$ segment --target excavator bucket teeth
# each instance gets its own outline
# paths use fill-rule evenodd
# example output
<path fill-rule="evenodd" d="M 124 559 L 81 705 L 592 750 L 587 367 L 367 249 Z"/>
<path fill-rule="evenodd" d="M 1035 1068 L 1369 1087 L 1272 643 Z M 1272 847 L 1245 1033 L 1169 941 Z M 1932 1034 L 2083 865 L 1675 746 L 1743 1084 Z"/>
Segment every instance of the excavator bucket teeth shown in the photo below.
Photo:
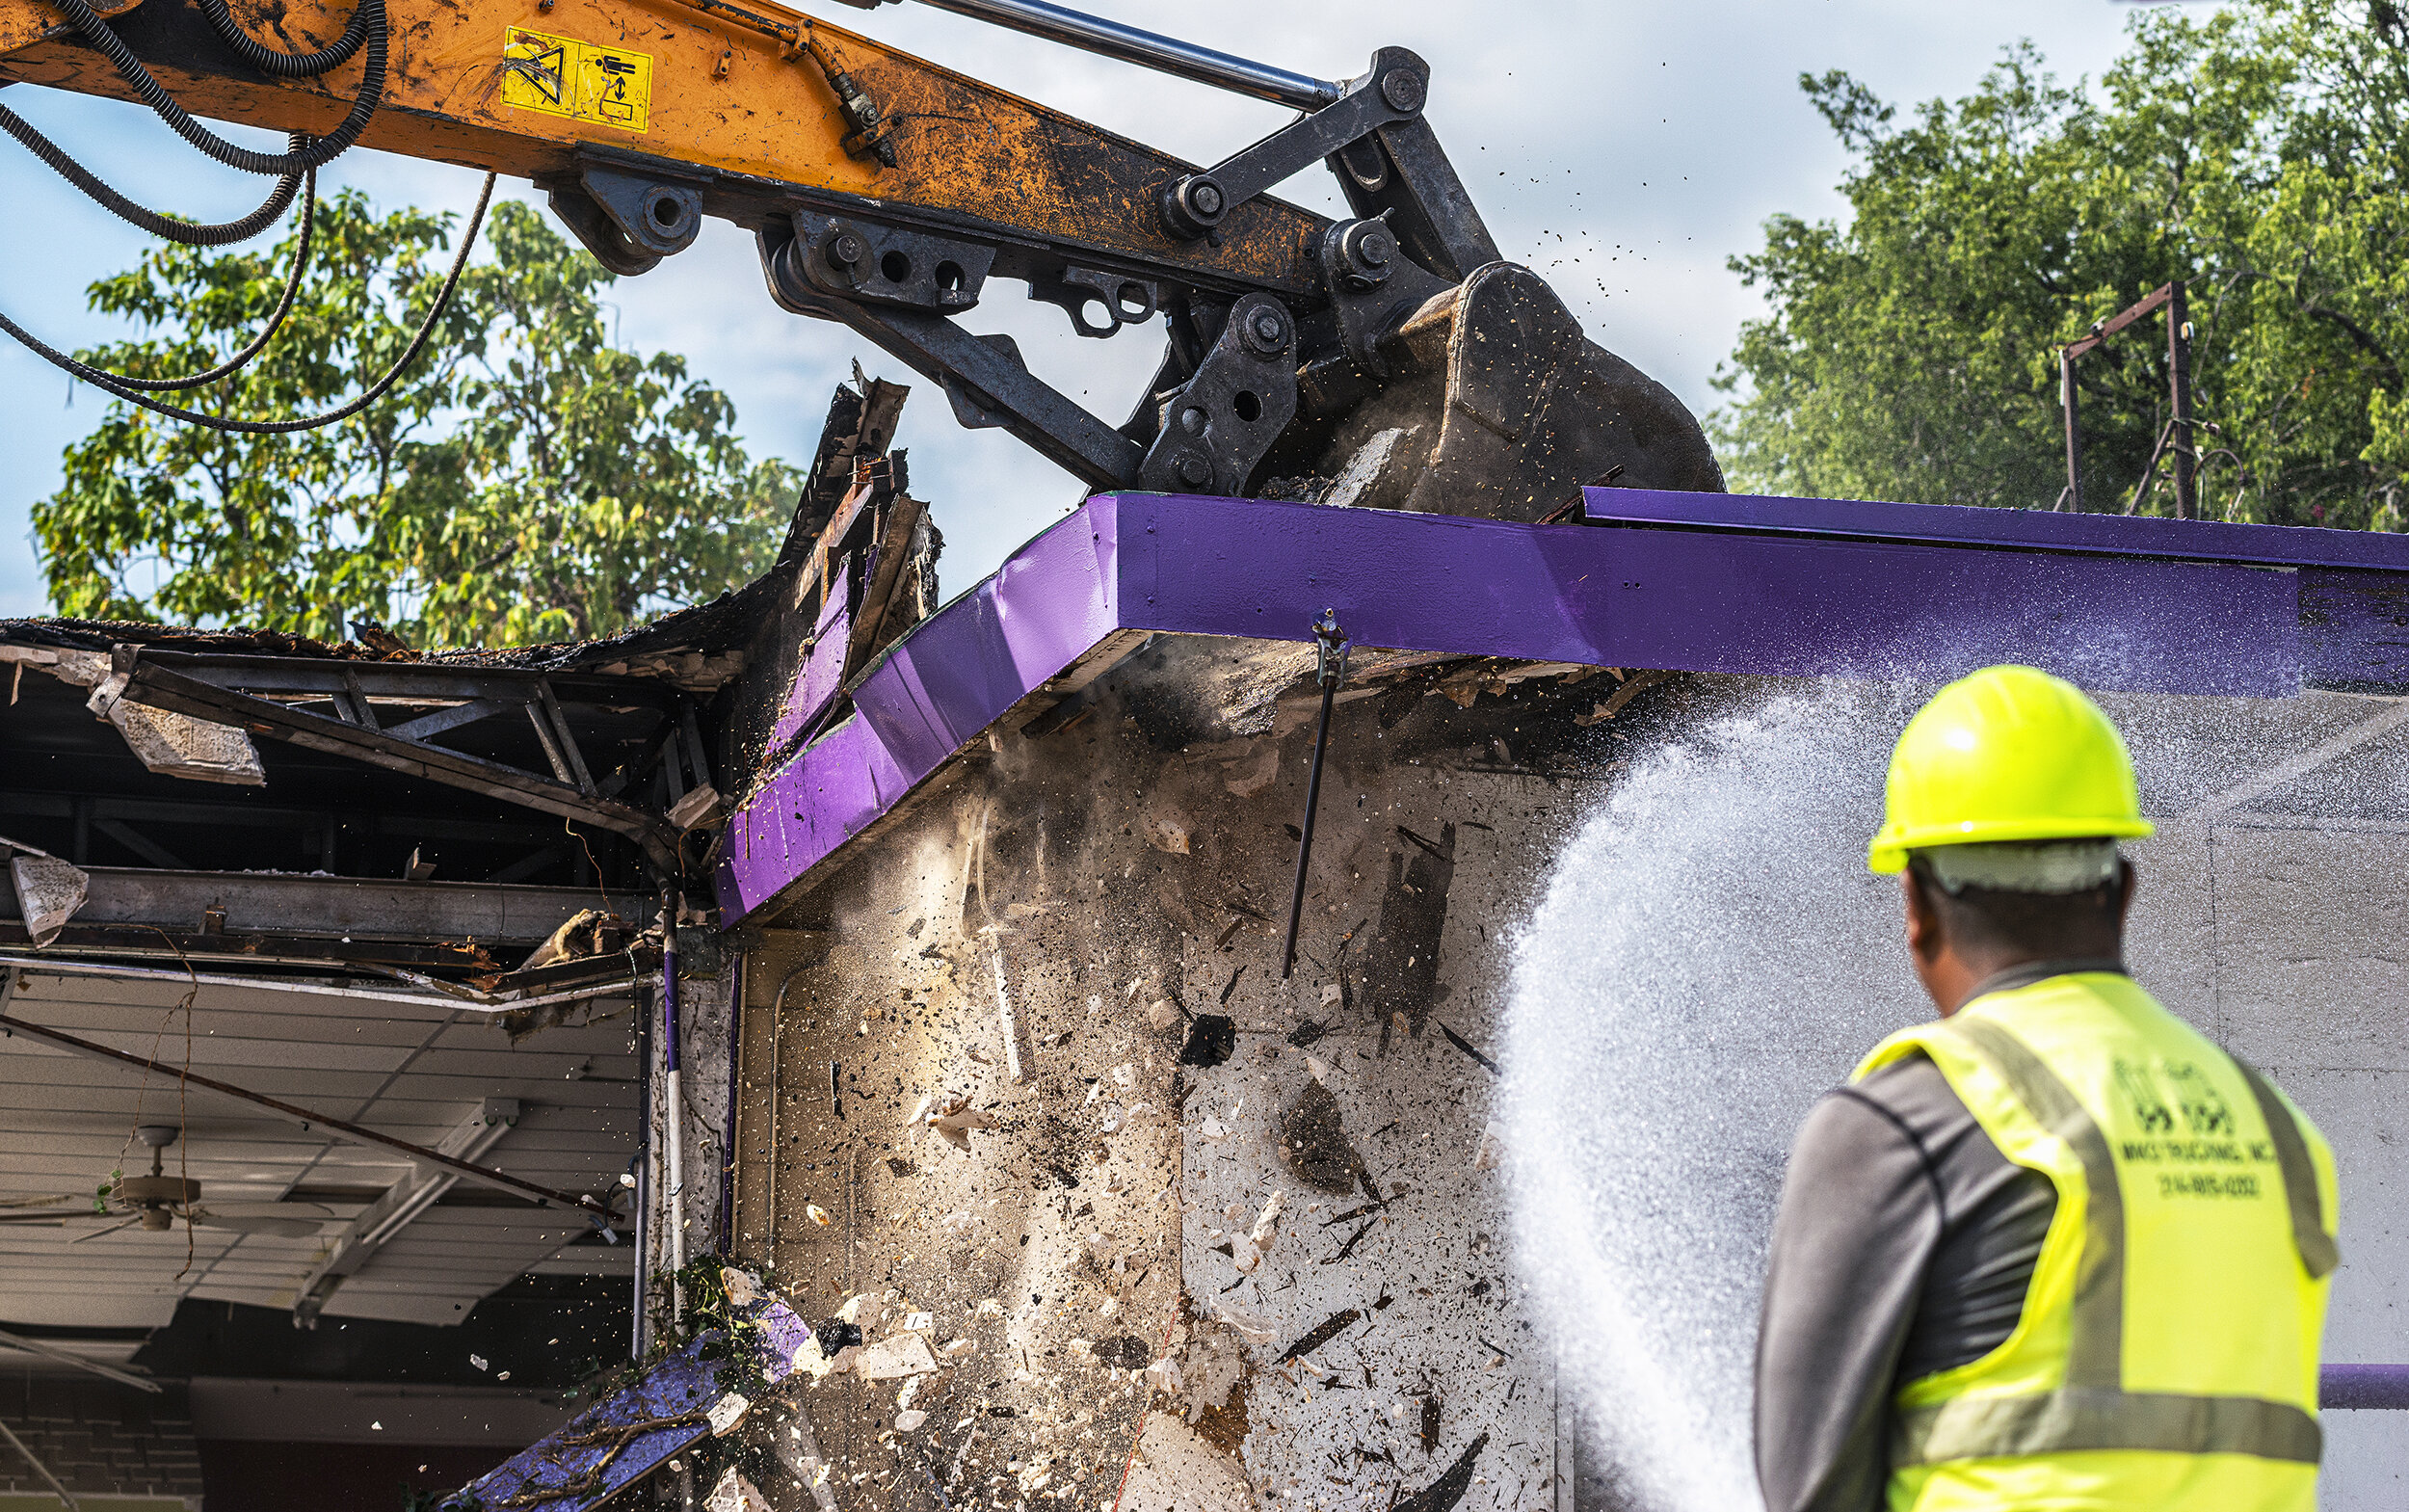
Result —
<path fill-rule="evenodd" d="M 1700 423 L 1670 390 L 1589 339 L 1548 282 L 1522 266 L 1495 262 L 1427 304 L 1381 346 L 1393 370 L 1390 382 L 1340 415 L 1301 421 L 1292 440 L 1264 464 L 1264 476 L 1301 467 L 1310 476 L 1265 489 L 1337 503 L 1517 520 L 1535 520 L 1574 500 L 1584 485 L 1722 492 L 1725 483 Z"/>

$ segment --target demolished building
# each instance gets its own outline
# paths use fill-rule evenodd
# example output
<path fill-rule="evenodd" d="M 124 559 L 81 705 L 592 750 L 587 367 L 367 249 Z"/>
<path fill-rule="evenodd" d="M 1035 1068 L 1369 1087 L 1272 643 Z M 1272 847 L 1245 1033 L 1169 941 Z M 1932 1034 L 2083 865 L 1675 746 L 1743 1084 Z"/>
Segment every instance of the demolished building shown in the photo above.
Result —
<path fill-rule="evenodd" d="M 900 389 L 847 389 L 779 565 L 739 593 L 604 646 L 402 663 L 300 645 L 242 650 L 115 626 L 11 626 L 61 729 L 140 750 L 137 719 L 227 772 L 256 760 L 271 801 L 319 791 L 331 831 L 286 819 L 200 883 L 158 891 L 178 821 L 56 778 L 12 810 L 10 835 L 86 872 L 91 892 L 45 946 L 12 941 L 10 1012 L 55 1036 L 10 1046 L 24 1084 L 58 1071 L 57 1033 L 178 1067 L 156 1026 L 187 991 L 228 994 L 378 993 L 501 1064 L 444 1090 L 469 1157 L 604 1212 L 492 1207 L 550 1257 L 611 1257 L 621 1373 L 551 1384 L 541 1439 L 454 1495 L 452 1508 L 1115 1506 L 1127 1509 L 1617 1507 L 1611 1424 L 1585 1423 L 1516 1266 L 1497 1054 L 1516 938 L 1569 841 L 1636 764 L 1716 716 L 1813 680 L 1927 681 L 2002 658 L 2052 666 L 2209 753 L 2217 783 L 2144 791 L 2165 833 L 2136 952 L 2161 966 L 2164 996 L 2275 1074 L 2337 1138 L 2348 1210 L 2329 1356 L 2329 1505 L 2376 1507 L 2402 1466 L 2378 1408 L 2401 1402 L 2396 1153 L 2369 1128 L 2404 1069 L 2386 967 L 2404 906 L 2396 877 L 2409 552 L 2394 538 L 2182 522 L 1598 489 L 1540 525 L 1283 500 L 1099 494 L 940 608 L 932 527 L 887 445 Z M 429 1182 L 386 1157 L 349 1207 L 296 1177 L 266 1202 L 326 1201 L 331 1216 L 289 1254 L 242 1261 L 251 1305 L 437 1327 L 481 1279 L 426 1303 L 401 1282 L 410 1235 L 468 1177 L 394 1224 Z M 550 1165 L 512 1148 L 555 1081 L 611 1091 L 612 1117 Z M 516 915 L 437 915 L 408 849 L 511 837 L 524 855 L 471 850 L 459 902 Z M 114 1156 L 128 1108 L 87 1103 L 88 1138 L 35 1175 L 63 1191 Z M 2233 964 L 2273 953 L 2354 963 L 2241 992 Z M 231 862 L 286 867 L 308 834 L 327 877 L 248 882 Z M 99 982 L 126 1003 L 109 1022 L 71 1017 L 69 984 Z M 457 806 L 478 839 L 409 823 Z M 562 929 L 564 961 L 503 969 Z M 324 1071 L 255 1089 L 300 1104 Z M 242 1059 L 192 1064 L 231 1084 Z"/>

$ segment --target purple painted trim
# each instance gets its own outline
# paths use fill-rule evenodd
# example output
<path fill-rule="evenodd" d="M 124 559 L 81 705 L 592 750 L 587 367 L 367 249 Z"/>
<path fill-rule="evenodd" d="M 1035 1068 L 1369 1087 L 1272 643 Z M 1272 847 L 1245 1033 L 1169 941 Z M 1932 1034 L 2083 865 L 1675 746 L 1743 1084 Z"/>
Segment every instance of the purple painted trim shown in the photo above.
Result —
<path fill-rule="evenodd" d="M 2409 535 L 2117 516 L 1881 502 L 1594 488 L 1585 491 L 1585 512 L 1592 521 L 1806 536 L 1845 537 L 2296 567 L 2319 566 L 2392 571 L 2409 570 Z"/>
<path fill-rule="evenodd" d="M 2409 1410 L 2409 1365 L 2386 1364 L 2325 1365 L 2320 1371 L 2319 1407 L 2327 1409 Z"/>
<path fill-rule="evenodd" d="M 2224 564 L 2035 551 L 1965 550 L 1960 543 L 1717 531 L 1546 526 L 1282 502 L 1129 494 L 1098 496 L 1017 552 L 998 572 L 901 639 L 856 685 L 856 714 L 767 778 L 734 816 L 717 886 L 728 924 L 762 907 L 884 813 L 1018 703 L 1118 629 L 1305 642 L 1320 610 L 1334 606 L 1356 645 L 1528 660 L 1750 674 L 1931 679 L 2004 659 L 2035 662 L 2103 689 L 2285 697 L 2301 687 L 2299 575 Z M 2085 528 L 2168 524 L 2080 517 Z"/>
<path fill-rule="evenodd" d="M 574 1446 L 560 1441 L 598 1429 L 706 1410 L 719 1396 L 720 1362 L 702 1358 L 700 1340 L 669 1355 L 629 1388 L 587 1408 L 560 1428 L 446 1499 L 445 1510 L 483 1505 L 566 1484 L 581 1476 L 609 1451 L 609 1444 Z M 591 1496 L 561 1495 L 525 1503 L 528 1512 L 579 1512 L 596 1506 L 678 1452 L 711 1435 L 706 1422 L 652 1430 L 633 1438 L 603 1472 L 600 1489 Z M 765 1376 L 774 1383 L 792 1373 L 796 1350 L 813 1338 L 807 1325 L 781 1302 L 763 1303 L 753 1315 L 761 1328 L 754 1341 L 762 1353 Z"/>

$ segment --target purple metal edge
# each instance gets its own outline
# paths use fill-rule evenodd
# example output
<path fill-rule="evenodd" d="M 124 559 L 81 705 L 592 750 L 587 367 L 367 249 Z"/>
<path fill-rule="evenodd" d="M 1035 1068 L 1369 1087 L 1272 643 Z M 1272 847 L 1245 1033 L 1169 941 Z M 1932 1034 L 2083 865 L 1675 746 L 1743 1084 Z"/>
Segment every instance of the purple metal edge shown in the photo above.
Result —
<path fill-rule="evenodd" d="M 2301 686 L 2297 575 L 2220 563 L 1963 549 L 1965 541 L 1805 537 L 1759 532 L 1557 527 L 1272 501 L 1134 494 L 1096 496 L 1021 548 L 995 574 L 900 639 L 855 687 L 856 715 L 766 779 L 734 816 L 717 889 L 729 924 L 760 908 L 891 808 L 1011 707 L 1119 628 L 1305 642 L 1312 617 L 1333 607 L 1358 645 L 1533 660 L 1764 675 L 1928 678 L 2004 659 L 2031 660 L 2105 689 L 2286 697 Z M 2092 525 L 2190 524 L 2080 517 Z"/>
<path fill-rule="evenodd" d="M 2354 1410 L 2409 1410 L 2409 1365 L 2390 1364 L 2328 1364 L 2320 1371 L 2319 1406 L 2324 1409 Z"/>
<path fill-rule="evenodd" d="M 720 1361 L 702 1359 L 700 1340 L 667 1356 L 631 1387 L 586 1408 L 562 1426 L 445 1499 L 445 1508 L 473 1506 L 544 1488 L 538 1472 L 551 1470 L 553 1485 L 575 1477 L 606 1451 L 606 1446 L 582 1446 L 556 1452 L 551 1446 L 566 1435 L 654 1417 L 681 1415 L 717 1398 Z M 560 1495 L 527 1504 L 533 1512 L 578 1512 L 596 1506 L 674 1455 L 711 1435 L 706 1423 L 646 1432 L 628 1443 L 604 1473 L 602 1490 L 585 1500 Z M 813 1336 L 806 1323 L 782 1303 L 771 1300 L 753 1315 L 763 1326 L 764 1375 L 775 1383 L 793 1371 L 795 1352 Z"/>
<path fill-rule="evenodd" d="M 1806 535 L 1830 535 L 2277 566 L 2314 566 L 2391 571 L 2409 570 L 2409 536 L 2376 532 L 1978 507 L 1604 488 L 1585 489 L 1585 512 L 1592 521 Z"/>

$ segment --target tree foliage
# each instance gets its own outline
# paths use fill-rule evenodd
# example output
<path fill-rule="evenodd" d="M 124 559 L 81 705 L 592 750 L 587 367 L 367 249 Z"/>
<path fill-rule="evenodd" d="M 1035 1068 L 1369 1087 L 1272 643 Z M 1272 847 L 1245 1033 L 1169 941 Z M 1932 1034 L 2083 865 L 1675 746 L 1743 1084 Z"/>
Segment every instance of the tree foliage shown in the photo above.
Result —
<path fill-rule="evenodd" d="M 1791 493 L 2047 509 L 2065 482 L 2055 350 L 2172 278 L 2188 282 L 2195 379 L 2203 514 L 2264 522 L 2402 529 L 2400 490 L 2409 466 L 2409 404 L 2400 368 L 2409 334 L 2409 32 L 2389 0 L 2241 0 L 2206 16 L 2158 8 L 2134 16 L 2127 49 L 2097 85 L 2060 86 L 2028 46 L 2011 48 L 1972 95 L 1902 114 L 1840 72 L 1800 82 L 1856 161 L 1840 186 L 1852 209 L 1846 225 L 1780 216 L 1767 223 L 1765 247 L 1730 264 L 1766 299 L 1717 384 L 1735 398 L 1716 418 L 1717 438 L 1735 487 Z M 2128 507 L 2167 419 L 2167 358 L 2162 321 L 2133 326 L 2078 365 L 2087 509 Z M 2144 510 L 2168 513 L 2172 493 L 2160 483 Z"/>
<path fill-rule="evenodd" d="M 526 643 L 609 635 L 654 608 L 708 597 L 767 566 L 801 479 L 781 461 L 751 462 L 735 435 L 733 407 L 673 354 L 639 355 L 610 341 L 599 295 L 613 278 L 520 203 L 504 201 L 432 341 L 401 385 L 362 414 L 323 430 L 268 438 L 228 435 L 116 403 L 100 425 L 66 452 L 65 486 L 33 511 L 52 603 L 62 614 L 241 624 L 338 636 L 348 617 L 388 623 L 415 645 Z M 187 406 L 237 418 L 277 419 L 333 407 L 387 368 L 424 316 L 448 262 L 449 219 L 411 209 L 380 216 L 355 192 L 320 203 L 312 266 L 290 317 L 259 358 Z M 171 246 L 90 288 L 92 307 L 132 319 L 145 336 L 78 355 L 89 362 L 149 379 L 203 369 L 241 346 L 273 310 L 292 252 L 290 240 L 271 250 L 225 253 Z"/>

